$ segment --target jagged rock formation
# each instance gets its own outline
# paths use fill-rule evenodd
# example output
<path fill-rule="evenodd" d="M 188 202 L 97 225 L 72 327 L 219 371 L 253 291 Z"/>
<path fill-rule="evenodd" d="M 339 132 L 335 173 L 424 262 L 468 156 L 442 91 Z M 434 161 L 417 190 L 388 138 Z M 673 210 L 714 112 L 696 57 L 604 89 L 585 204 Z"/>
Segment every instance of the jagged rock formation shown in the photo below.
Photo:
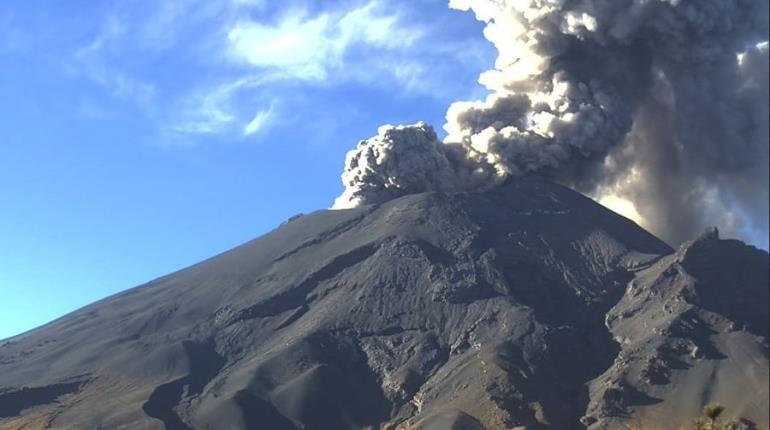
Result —
<path fill-rule="evenodd" d="M 632 223 L 565 187 L 525 177 L 483 193 L 431 193 L 411 195 L 379 205 L 340 211 L 322 211 L 293 219 L 271 233 L 207 261 L 94 304 L 29 333 L 0 342 L 0 429 L 95 428 L 321 430 L 374 429 L 470 430 L 539 429 L 685 428 L 706 401 L 721 401 L 729 406 L 727 413 L 768 428 L 768 254 L 737 242 L 720 240 L 714 231 L 676 251 Z"/>

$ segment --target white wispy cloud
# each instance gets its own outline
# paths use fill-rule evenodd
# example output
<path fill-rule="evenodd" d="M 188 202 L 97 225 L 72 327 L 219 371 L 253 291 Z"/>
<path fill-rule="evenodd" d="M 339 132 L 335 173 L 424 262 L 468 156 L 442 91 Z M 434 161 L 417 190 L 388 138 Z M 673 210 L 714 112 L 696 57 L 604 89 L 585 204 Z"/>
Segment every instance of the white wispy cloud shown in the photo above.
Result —
<path fill-rule="evenodd" d="M 321 13 L 311 17 L 305 10 L 292 10 L 274 23 L 268 24 L 252 20 L 240 20 L 228 31 L 229 55 L 234 61 L 248 64 L 280 75 L 284 78 L 317 81 L 346 78 L 356 74 L 356 69 L 346 69 L 345 57 L 353 47 L 395 50 L 408 48 L 421 37 L 422 31 L 401 25 L 398 15 L 383 12 L 380 2 L 373 1 L 351 10 Z"/>
<path fill-rule="evenodd" d="M 379 79 L 384 75 L 409 87 L 415 86 L 424 71 L 416 62 L 380 57 L 372 64 L 363 64 L 373 58 L 355 59 L 346 58 L 356 49 L 406 53 L 422 36 L 422 31 L 405 25 L 399 16 L 386 11 L 379 1 L 371 1 L 350 9 L 319 12 L 313 15 L 305 10 L 293 9 L 281 13 L 278 19 L 268 23 L 252 19 L 236 19 L 227 27 L 223 58 L 241 71 L 240 75 L 226 82 L 210 86 L 187 97 L 171 124 L 175 133 L 200 134 L 222 133 L 240 126 L 242 136 L 249 136 L 267 128 L 276 118 L 275 102 L 267 109 L 260 109 L 254 114 L 245 113 L 253 104 L 244 105 L 242 99 L 264 99 L 263 93 L 275 93 L 274 86 L 290 83 L 334 84 L 354 80 L 369 81 Z"/>
<path fill-rule="evenodd" d="M 185 97 L 181 102 L 174 106 L 171 118 L 166 119 L 169 129 L 175 133 L 192 134 L 209 134 L 222 132 L 231 126 L 237 117 L 233 112 L 232 101 L 233 93 L 245 85 L 245 81 L 239 81 L 225 84 Z"/>
<path fill-rule="evenodd" d="M 243 128 L 243 136 L 249 136 L 254 134 L 265 129 L 269 125 L 268 121 L 273 120 L 275 106 L 273 103 L 269 108 L 262 110 L 257 111 L 252 120 L 247 123 Z"/>
<path fill-rule="evenodd" d="M 102 24 L 102 29 L 91 42 L 77 49 L 74 54 L 75 64 L 69 69 L 76 74 L 84 76 L 105 89 L 113 96 L 125 100 L 129 100 L 146 110 L 153 110 L 157 90 L 154 84 L 138 78 L 111 64 L 108 60 L 109 56 L 105 55 L 110 44 L 123 38 L 127 32 L 127 27 L 121 20 L 114 16 L 109 16 Z"/>
<path fill-rule="evenodd" d="M 326 88 L 352 83 L 392 88 L 397 91 L 425 94 L 438 93 L 446 88 L 436 76 L 437 58 L 447 58 L 448 46 L 437 44 L 429 26 L 416 22 L 407 3 L 395 5 L 379 0 L 329 1 L 309 9 L 294 7 L 299 2 L 271 3 L 261 0 L 166 0 L 162 2 L 139 0 L 140 7 L 113 4 L 90 40 L 72 51 L 72 68 L 77 76 L 88 78 L 115 98 L 134 102 L 156 125 L 162 136 L 182 136 L 182 141 L 195 141 L 195 136 L 222 134 L 252 136 L 277 123 L 276 100 L 284 113 L 292 111 L 284 108 L 303 86 Z"/>
<path fill-rule="evenodd" d="M 250 99 L 246 104 L 240 99 L 243 93 L 253 93 L 259 90 L 264 91 L 272 82 L 269 77 L 249 76 L 232 81 L 208 87 L 204 87 L 190 94 L 184 96 L 176 103 L 170 107 L 170 111 L 163 121 L 169 131 L 179 134 L 208 134 L 225 133 L 236 130 L 240 127 L 244 136 L 253 134 L 260 130 L 265 129 L 266 121 L 276 113 L 276 101 L 271 98 L 268 109 L 258 111 L 254 117 L 248 117 L 254 112 L 244 113 L 247 109 L 252 110 L 254 105 L 260 101 Z M 260 122 L 258 115 L 263 111 L 263 117 Z"/>

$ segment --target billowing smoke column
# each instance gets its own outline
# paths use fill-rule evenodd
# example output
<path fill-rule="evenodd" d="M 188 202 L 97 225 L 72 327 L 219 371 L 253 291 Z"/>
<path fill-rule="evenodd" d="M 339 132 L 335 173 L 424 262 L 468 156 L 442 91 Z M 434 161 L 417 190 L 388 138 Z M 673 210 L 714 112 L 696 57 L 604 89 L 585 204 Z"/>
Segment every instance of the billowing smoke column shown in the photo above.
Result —
<path fill-rule="evenodd" d="M 425 124 L 381 128 L 378 136 L 362 142 L 348 154 L 343 180 L 347 190 L 334 202 L 337 208 L 380 202 L 405 194 L 431 190 L 455 190 L 491 187 L 510 175 L 545 174 L 597 198 L 610 195 L 633 202 L 644 225 L 673 243 L 692 237 L 706 225 L 716 225 L 733 234 L 750 229 L 766 234 L 768 225 L 768 0 L 450 0 L 450 8 L 473 11 L 486 25 L 484 35 L 499 50 L 495 68 L 482 74 L 479 81 L 492 92 L 485 101 L 454 103 L 448 108 L 445 140 L 439 143 L 433 130 Z"/>
<path fill-rule="evenodd" d="M 347 154 L 345 170 L 342 175 L 342 180 L 348 187 L 335 202 L 335 208 L 353 207 L 363 204 L 380 203 L 402 195 L 423 192 L 429 190 L 451 190 L 460 188 L 454 171 L 433 129 L 424 122 L 409 126 L 380 126 L 379 135 L 359 143 L 358 147 Z"/>

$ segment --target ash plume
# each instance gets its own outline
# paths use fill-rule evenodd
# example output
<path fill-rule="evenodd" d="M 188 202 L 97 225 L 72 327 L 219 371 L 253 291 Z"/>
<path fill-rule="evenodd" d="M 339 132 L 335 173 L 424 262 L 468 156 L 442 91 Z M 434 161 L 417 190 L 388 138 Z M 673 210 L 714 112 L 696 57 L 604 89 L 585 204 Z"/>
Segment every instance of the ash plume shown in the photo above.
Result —
<path fill-rule="evenodd" d="M 672 243 L 678 243 L 711 224 L 734 236 L 749 230 L 768 233 L 768 1 L 755 0 L 450 0 L 449 7 L 473 12 L 486 26 L 483 34 L 499 51 L 494 70 L 485 71 L 478 80 L 491 91 L 485 101 L 455 102 L 448 108 L 442 143 L 426 124 L 382 128 L 378 136 L 362 142 L 348 155 L 343 180 L 347 190 L 335 201 L 335 209 L 379 202 L 405 194 L 431 190 L 459 190 L 492 187 L 510 175 L 544 174 L 598 199 L 610 195 L 633 202 L 643 225 Z"/>
<path fill-rule="evenodd" d="M 423 122 L 407 126 L 397 126 L 385 125 L 380 127 L 378 135 L 370 139 L 360 142 L 355 150 L 348 152 L 346 159 L 346 168 L 342 175 L 342 179 L 347 188 L 335 201 L 334 208 L 349 208 L 364 204 L 380 203 L 402 195 L 434 190 L 451 190 L 457 188 L 456 177 L 433 129 Z"/>

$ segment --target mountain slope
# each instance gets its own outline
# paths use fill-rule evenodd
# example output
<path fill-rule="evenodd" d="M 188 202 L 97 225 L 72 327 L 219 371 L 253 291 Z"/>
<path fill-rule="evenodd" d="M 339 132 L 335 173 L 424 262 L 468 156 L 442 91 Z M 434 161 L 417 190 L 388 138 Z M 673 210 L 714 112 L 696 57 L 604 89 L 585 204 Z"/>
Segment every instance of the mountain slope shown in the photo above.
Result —
<path fill-rule="evenodd" d="M 767 294 L 767 254 L 741 244 L 712 237 L 677 252 L 631 222 L 564 187 L 536 179 L 518 179 L 487 193 L 414 194 L 379 205 L 341 211 L 321 211 L 291 220 L 269 234 L 202 263 L 89 306 L 41 328 L 0 343 L 0 428 L 120 428 L 193 429 L 247 428 L 271 430 L 426 429 L 584 428 L 579 419 L 595 428 L 623 428 L 631 417 L 653 421 L 662 414 L 696 414 L 701 404 L 745 387 L 748 380 L 767 393 L 767 333 L 760 330 L 767 318 L 767 300 L 741 309 L 745 296 Z M 688 368 L 661 355 L 661 372 L 669 378 L 651 386 L 633 373 L 660 350 L 695 336 L 700 352 Z M 723 306 L 718 286 L 732 269 L 722 254 L 739 252 L 742 272 L 730 305 Z M 766 399 L 750 406 L 745 401 L 740 412 L 767 428 Z M 695 334 L 679 331 L 679 323 L 696 314 L 700 319 Z M 697 392 L 699 397 L 685 410 L 676 397 Z M 675 295 L 684 290 L 696 292 L 681 306 Z M 665 277 L 674 263 L 684 273 L 679 277 Z M 671 302 L 675 313 L 657 317 L 660 309 Z M 716 243 L 708 251 L 696 252 L 701 243 Z M 749 374 L 742 371 L 748 362 L 755 367 Z M 727 366 L 723 354 L 737 361 Z M 657 318 L 655 327 L 643 320 Z M 706 390 L 717 380 L 718 390 Z"/>
<path fill-rule="evenodd" d="M 636 404 L 633 421 L 657 428 L 687 426 L 689 418 L 696 416 L 704 403 L 716 400 L 728 405 L 728 413 L 735 417 L 747 417 L 767 428 L 768 416 L 768 290 L 768 254 L 733 240 L 720 240 L 714 229 L 694 241 L 683 245 L 677 253 L 667 256 L 650 268 L 641 272 L 628 286 L 626 294 L 607 314 L 607 326 L 622 348 L 611 368 L 591 384 L 592 403 L 588 411 L 604 418 L 596 428 L 622 428 L 617 416 L 632 415 L 629 406 Z M 627 401 L 636 396 L 636 401 Z"/>

